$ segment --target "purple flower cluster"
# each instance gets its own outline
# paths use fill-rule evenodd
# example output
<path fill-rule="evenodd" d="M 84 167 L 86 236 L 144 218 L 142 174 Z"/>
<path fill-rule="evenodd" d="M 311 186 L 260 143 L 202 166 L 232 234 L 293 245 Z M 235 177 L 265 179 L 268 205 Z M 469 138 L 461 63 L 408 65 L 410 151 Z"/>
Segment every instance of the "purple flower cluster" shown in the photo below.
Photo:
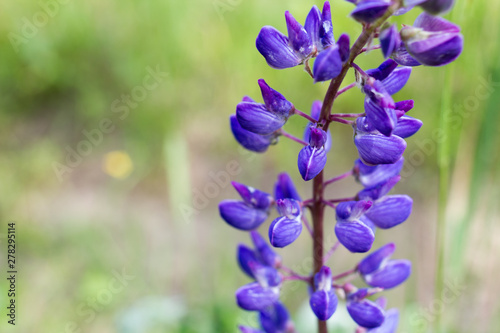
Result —
<path fill-rule="evenodd" d="M 414 65 L 441 66 L 454 61 L 462 52 L 463 40 L 459 27 L 437 16 L 451 9 L 454 0 L 348 0 L 355 5 L 350 17 L 363 24 L 363 32 L 352 46 L 349 36 L 343 33 L 336 41 L 333 34 L 330 4 L 325 2 L 321 11 L 314 5 L 302 26 L 289 12 L 285 12 L 287 36 L 271 26 L 263 27 L 257 37 L 256 47 L 271 67 L 279 69 L 290 68 L 303 64 L 314 82 L 331 81 L 324 101 L 313 101 L 310 114 L 300 111 L 283 95 L 269 86 L 263 79 L 259 80 L 263 103 L 259 103 L 247 96 L 237 105 L 235 114 L 230 116 L 230 127 L 235 138 L 244 148 L 262 154 L 282 136 L 301 144 L 297 154 L 297 170 L 304 181 L 313 180 L 313 198 L 302 200 L 289 174 L 279 174 L 272 194 L 236 182 L 232 183 L 241 199 L 222 201 L 219 206 L 221 218 L 234 228 L 250 232 L 253 248 L 240 244 L 236 253 L 240 269 L 254 281 L 236 290 L 236 302 L 243 310 L 258 312 L 260 329 L 242 326 L 240 332 L 296 332 L 288 311 L 280 301 L 280 288 L 289 280 L 301 280 L 309 285 L 309 304 L 318 321 L 320 333 L 327 332 L 325 322 L 333 316 L 340 301 L 362 332 L 392 333 L 396 331 L 399 318 L 398 309 L 386 309 L 386 298 L 375 296 L 402 283 L 411 275 L 411 261 L 391 258 L 395 250 L 395 243 L 386 244 L 365 257 L 350 270 L 333 275 L 330 267 L 326 266 L 329 256 L 341 245 L 352 253 L 367 253 L 372 249 L 377 231 L 393 228 L 407 220 L 412 211 L 413 201 L 408 195 L 389 194 L 399 180 L 404 161 L 405 139 L 417 133 L 423 123 L 407 114 L 414 106 L 413 100 L 396 101 L 393 96 L 407 84 Z M 322 180 L 332 142 L 329 126 L 332 122 L 350 125 L 354 132 L 354 143 L 359 155 L 351 170 L 339 176 Z M 305 227 L 313 239 L 314 266 L 309 274 L 304 276 L 283 265 L 281 258 L 273 249 L 287 247 L 298 239 Z M 360 113 L 331 113 L 332 105 L 339 95 L 354 87 L 359 88 L 364 99 L 364 110 Z M 351 175 L 363 187 L 353 197 L 325 199 L 324 188 Z M 364 70 L 354 62 L 358 54 L 380 48 L 385 60 L 376 68 Z M 392 15 L 402 15 L 415 7 L 423 9 L 413 25 L 401 28 L 386 22 Z M 293 114 L 309 120 L 301 139 L 284 131 L 283 127 Z M 323 223 L 334 223 L 337 241 L 326 255 L 323 251 Z M 274 207 L 278 214 L 267 227 L 268 241 L 257 232 L 272 213 Z M 339 89 L 350 67 L 355 70 L 356 81 Z M 324 208 L 333 208 L 336 221 L 324 219 Z M 356 276 L 367 286 L 358 288 L 351 283 Z M 365 47 L 366 42 L 379 38 L 380 45 Z M 313 221 L 312 226 L 308 223 L 308 210 Z M 308 61 L 314 61 L 312 71 Z"/>

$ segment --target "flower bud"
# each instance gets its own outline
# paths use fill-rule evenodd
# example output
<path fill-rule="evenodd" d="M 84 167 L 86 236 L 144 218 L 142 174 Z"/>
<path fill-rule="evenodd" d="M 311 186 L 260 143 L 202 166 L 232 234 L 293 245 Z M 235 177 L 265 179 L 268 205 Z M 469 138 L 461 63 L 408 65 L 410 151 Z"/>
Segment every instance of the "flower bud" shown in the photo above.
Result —
<path fill-rule="evenodd" d="M 239 265 L 243 272 L 244 272 L 249 276 L 253 278 L 255 278 L 254 273 L 252 270 L 253 267 L 255 267 L 254 263 L 259 263 L 259 260 L 255 252 L 251 249 L 244 245 L 240 244 L 238 247 L 237 252 L 237 258 Z"/>
<path fill-rule="evenodd" d="M 290 68 L 298 65 L 303 61 L 289 45 L 289 39 L 284 35 L 273 27 L 269 26 L 264 26 L 261 30 L 256 40 L 256 46 L 258 50 L 266 60 L 269 66 L 278 69 Z"/>
<path fill-rule="evenodd" d="M 321 13 L 316 5 L 314 5 L 306 18 L 304 27 L 308 34 L 311 40 L 313 47 L 313 53 L 321 51 L 323 47 L 322 46 L 320 36 L 320 31 L 322 22 Z"/>
<path fill-rule="evenodd" d="M 322 106 L 322 102 L 318 100 L 313 102 L 311 109 L 311 117 L 316 120 L 319 120 L 321 110 Z M 316 127 L 316 125 L 310 122 L 306 127 L 304 131 L 303 139 L 305 142 L 309 142 L 311 138 L 311 128 Z M 327 137 L 324 145 L 326 153 L 330 150 L 332 142 L 330 131 L 328 129 L 327 133 Z"/>
<path fill-rule="evenodd" d="M 237 303 L 239 307 L 245 310 L 252 311 L 258 311 L 264 309 L 278 301 L 279 297 L 279 288 L 267 288 L 262 286 L 258 283 L 254 282 L 241 287 L 237 290 L 235 294 Z"/>
<path fill-rule="evenodd" d="M 416 60 L 422 64 L 429 66 L 442 66 L 452 62 L 461 54 L 463 47 L 463 37 L 460 33 L 460 28 L 456 25 L 442 18 L 433 16 L 426 13 L 422 13 L 417 18 L 413 27 L 409 26 L 402 28 L 401 35 L 407 50 Z"/>
<path fill-rule="evenodd" d="M 371 23 L 375 22 L 378 18 L 382 17 L 390 6 L 390 1 L 384 0 L 362 0 L 358 2 L 358 3 L 355 9 L 351 12 L 351 16 L 357 21 L 367 23 Z"/>
<path fill-rule="evenodd" d="M 373 230 L 369 227 L 359 220 L 350 221 L 346 221 L 338 220 L 335 226 L 335 233 L 340 243 L 347 249 L 352 252 L 357 253 L 363 253 L 369 251 L 374 241 L 375 236 Z"/>
<path fill-rule="evenodd" d="M 311 296 L 310 301 L 310 305 L 317 318 L 321 320 L 328 320 L 334 313 L 337 307 L 338 303 L 338 299 L 332 287 L 332 276 L 330 268 L 326 266 L 323 266 L 318 273 L 315 274 L 314 278 L 315 292 Z"/>
<path fill-rule="evenodd" d="M 233 200 L 223 200 L 219 205 L 219 209 L 221 217 L 230 225 L 238 229 L 243 230 L 252 230 L 257 228 L 266 220 L 269 212 L 261 209 L 256 209 L 241 201 Z"/>
<path fill-rule="evenodd" d="M 374 302 L 364 298 L 366 294 L 366 289 L 361 289 L 351 294 L 347 298 L 347 308 L 348 312 L 354 321 L 359 325 L 366 328 L 372 328 L 379 327 L 384 322 L 385 316 L 384 310 L 380 306 Z"/>
<path fill-rule="evenodd" d="M 274 187 L 274 195 L 276 200 L 283 199 L 293 199 L 300 202 L 302 200 L 296 189 L 294 184 L 289 175 L 285 172 L 278 174 L 278 179 Z"/>
<path fill-rule="evenodd" d="M 281 248 L 286 246 L 292 243 L 297 239 L 300 234 L 302 230 L 302 224 L 300 220 L 294 219 L 290 219 L 285 216 L 277 218 L 271 223 L 269 230 L 269 239 L 271 244 L 275 247 Z"/>
<path fill-rule="evenodd" d="M 340 59 L 341 57 L 342 62 L 346 62 L 348 60 L 350 53 L 350 40 L 348 35 L 346 34 L 342 34 L 339 38 L 337 42 L 339 49 Z"/>
<path fill-rule="evenodd" d="M 342 69 L 342 61 L 340 53 L 338 43 L 329 47 L 320 53 L 317 57 L 314 63 L 313 70 L 314 81 L 319 82 L 331 80 L 339 75 Z"/>
<path fill-rule="evenodd" d="M 305 181 L 308 181 L 312 179 L 322 171 L 327 162 L 326 151 L 324 147 L 327 140 L 327 133 L 318 128 L 311 128 L 310 131 L 311 131 L 309 145 L 302 148 L 298 156 L 298 166 L 300 174 Z"/>
<path fill-rule="evenodd" d="M 278 114 L 270 112 L 265 106 L 265 105 L 257 103 L 242 102 L 237 105 L 236 114 L 238 122 L 241 126 L 244 129 L 251 132 L 262 135 L 268 135 L 281 128 L 286 122 L 287 118 Z"/>
<path fill-rule="evenodd" d="M 322 15 L 322 21 L 320 29 L 320 35 L 321 43 L 324 50 L 335 43 L 333 32 L 333 28 L 332 24 L 330 4 L 329 1 L 325 1 L 323 6 Z"/>
<path fill-rule="evenodd" d="M 413 201 L 408 195 L 390 195 L 376 201 L 371 209 L 365 215 L 378 227 L 382 229 L 388 229 L 396 226 L 406 221 L 411 214 L 412 210 Z"/>
<path fill-rule="evenodd" d="M 266 108 L 271 112 L 282 116 L 287 118 L 290 116 L 290 112 L 293 108 L 293 104 L 286 99 L 282 94 L 275 90 L 270 87 L 263 79 L 259 79 L 258 82 Z"/>

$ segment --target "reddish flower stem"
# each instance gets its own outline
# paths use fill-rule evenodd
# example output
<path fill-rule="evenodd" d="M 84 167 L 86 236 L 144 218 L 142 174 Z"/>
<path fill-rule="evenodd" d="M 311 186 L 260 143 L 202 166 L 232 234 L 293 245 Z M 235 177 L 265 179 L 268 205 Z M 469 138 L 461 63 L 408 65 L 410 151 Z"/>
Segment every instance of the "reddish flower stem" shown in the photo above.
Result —
<path fill-rule="evenodd" d="M 348 177 L 352 175 L 354 171 L 350 170 L 349 171 L 345 173 L 338 176 L 332 178 L 324 182 L 324 186 L 326 187 L 328 185 L 343 179 Z"/>
<path fill-rule="evenodd" d="M 296 142 L 302 145 L 306 146 L 309 144 L 304 141 L 286 132 L 282 129 L 281 129 L 277 131 L 279 134 Z"/>

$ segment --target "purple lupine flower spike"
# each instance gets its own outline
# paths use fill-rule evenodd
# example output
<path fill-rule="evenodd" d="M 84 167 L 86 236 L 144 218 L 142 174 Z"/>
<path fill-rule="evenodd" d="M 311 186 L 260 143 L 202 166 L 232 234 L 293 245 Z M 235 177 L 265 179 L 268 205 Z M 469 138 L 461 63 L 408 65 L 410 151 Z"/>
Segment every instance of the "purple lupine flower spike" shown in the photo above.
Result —
<path fill-rule="evenodd" d="M 304 59 L 310 55 L 313 51 L 313 44 L 307 32 L 301 24 L 297 22 L 295 18 L 286 10 L 285 15 L 288 32 L 288 36 L 290 44 L 295 51 L 299 53 L 300 57 Z"/>
<path fill-rule="evenodd" d="M 258 50 L 265 58 L 269 66 L 278 69 L 290 68 L 299 65 L 302 61 L 302 60 L 289 45 L 289 39 L 275 28 L 270 26 L 264 26 L 261 30 L 256 40 L 256 46 Z"/>
<path fill-rule="evenodd" d="M 369 295 L 368 289 L 361 289 L 357 291 L 348 295 L 347 300 L 347 308 L 348 312 L 353 320 L 359 325 L 366 328 L 373 328 L 381 326 L 384 321 L 385 317 L 385 313 L 382 307 L 376 303 L 365 298 Z"/>
<path fill-rule="evenodd" d="M 293 199 L 299 202 L 302 200 L 290 176 L 285 172 L 280 173 L 274 187 L 274 196 L 276 200 L 283 199 Z"/>
<path fill-rule="evenodd" d="M 314 63 L 313 70 L 314 81 L 319 82 L 331 80 L 339 75 L 342 69 L 342 60 L 338 44 L 329 47 L 318 55 Z"/>
<path fill-rule="evenodd" d="M 396 26 L 397 25 L 391 25 L 391 26 L 381 31 L 379 36 L 381 47 L 381 49 L 385 59 L 386 59 L 392 55 L 400 45 L 401 41 L 400 35 Z"/>
<path fill-rule="evenodd" d="M 455 0 L 428 0 L 419 5 L 428 13 L 434 15 L 440 15 L 444 14 L 450 10 L 453 7 Z"/>
<path fill-rule="evenodd" d="M 298 156 L 298 165 L 299 171 L 302 177 L 306 182 L 312 179 L 322 171 L 326 163 L 327 158 L 326 153 L 324 146 L 326 142 L 327 138 L 327 134 L 322 130 L 318 128 L 311 128 L 311 133 L 310 138 L 309 145 L 301 149 Z"/>
<path fill-rule="evenodd" d="M 269 228 L 269 239 L 271 244 L 275 247 L 282 248 L 294 242 L 300 234 L 302 230 L 301 214 L 302 214 L 300 203 L 292 199 L 279 199 L 276 203 L 281 217 L 276 218 L 271 224 Z"/>
<path fill-rule="evenodd" d="M 332 287 L 332 276 L 330 268 L 324 265 L 314 277 L 315 287 L 316 291 L 311 295 L 310 300 L 310 305 L 317 318 L 321 320 L 328 320 L 334 313 L 337 307 L 338 303 L 338 299 Z"/>
<path fill-rule="evenodd" d="M 278 302 L 260 311 L 259 315 L 259 319 L 261 326 L 265 332 L 294 332 L 294 326 L 287 309 L 283 304 Z"/>
<path fill-rule="evenodd" d="M 364 213 L 370 209 L 372 202 L 367 200 L 363 200 L 359 201 L 352 201 L 339 203 L 336 208 L 336 218 L 337 222 L 335 226 L 335 233 L 340 243 L 351 252 L 360 253 L 366 252 L 370 250 L 375 237 L 373 230 L 360 219 Z"/>
<path fill-rule="evenodd" d="M 416 60 L 422 64 L 429 66 L 443 66 L 455 60 L 461 54 L 463 47 L 463 37 L 458 26 L 442 18 L 430 15 L 424 12 L 417 17 L 413 27 L 409 26 L 404 27 L 401 31 L 401 35 L 407 50 Z"/>
<path fill-rule="evenodd" d="M 386 11 L 390 5 L 390 1 L 384 0 L 362 0 L 357 3 L 356 8 L 351 12 L 351 16 L 358 21 L 368 23 L 372 23 L 384 15 Z"/>
<path fill-rule="evenodd" d="M 395 246 L 392 242 L 383 246 L 363 259 L 358 265 L 358 270 L 365 282 L 372 287 L 378 287 L 386 289 L 394 288 L 405 281 L 411 275 L 411 262 L 407 260 L 389 260 L 395 250 Z"/>
<path fill-rule="evenodd" d="M 248 150 L 260 153 L 267 151 L 268 147 L 273 144 L 277 142 L 276 135 L 260 135 L 249 131 L 242 128 L 237 119 L 236 115 L 230 115 L 230 126 L 233 134 L 238 143 Z"/>

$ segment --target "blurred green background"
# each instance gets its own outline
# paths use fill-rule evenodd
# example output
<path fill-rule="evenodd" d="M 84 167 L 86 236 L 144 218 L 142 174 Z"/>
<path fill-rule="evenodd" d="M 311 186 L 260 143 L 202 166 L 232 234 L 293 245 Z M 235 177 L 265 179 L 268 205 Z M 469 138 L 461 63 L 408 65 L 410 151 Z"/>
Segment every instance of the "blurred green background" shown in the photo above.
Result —
<path fill-rule="evenodd" d="M 228 227 L 218 216 L 217 205 L 220 200 L 237 196 L 227 183 L 217 184 L 212 178 L 232 170 L 231 178 L 269 192 L 278 172 L 289 171 L 306 198 L 312 185 L 300 182 L 295 162 L 299 146 L 284 140 L 261 156 L 239 149 L 229 130 L 228 117 L 244 94 L 260 100 L 257 79 L 262 78 L 305 111 L 326 92 L 327 84 L 313 84 L 300 67 L 281 71 L 270 69 L 253 45 L 260 27 L 270 24 L 285 32 L 284 10 L 290 10 L 301 23 L 312 5 L 322 3 L 311 1 L 218 0 L 196 1 L 116 1 L 25 0 L 0 2 L 0 161 L 1 263 L 5 268 L 7 222 L 17 222 L 17 326 L 7 325 L 6 313 L 8 281 L 0 278 L 1 332 L 187 332 L 218 333 L 235 332 L 237 323 L 253 324 L 255 315 L 238 310 L 233 299 L 236 288 L 249 281 L 235 264 L 235 247 L 240 242 L 250 243 L 246 234 Z M 449 17 L 461 26 L 465 39 L 465 51 L 454 64 L 440 68 L 416 67 L 408 84 L 395 99 L 415 99 L 417 105 L 410 114 L 425 121 L 422 130 L 408 141 L 403 179 L 394 192 L 410 194 L 414 199 L 414 212 L 406 224 L 377 234 L 376 247 L 393 240 L 398 248 L 394 257 L 413 260 L 413 275 L 405 285 L 385 293 L 391 307 L 400 307 L 402 314 L 399 332 L 429 332 L 440 315 L 446 332 L 497 332 L 500 324 L 500 286 L 496 280 L 500 272 L 499 150 L 500 90 L 499 1 L 459 0 Z M 325 177 L 346 172 L 356 157 L 350 128 L 336 124 L 331 128 L 334 142 Z M 316 332 L 307 303 L 305 286 L 292 283 L 282 293 L 300 332 Z M 281 253 L 287 265 L 308 274 L 311 242 L 305 231 L 296 243 Z M 347 17 L 353 6 L 345 1 L 332 1 L 335 36 L 347 31 L 353 40 L 361 28 Z M 338 112 L 362 112 L 361 92 L 354 90 L 343 95 L 334 106 Z M 349 268 L 363 256 L 351 255 L 343 248 L 329 260 L 334 273 Z M 328 190 L 332 197 L 347 196 L 360 188 L 351 180 L 345 180 Z M 336 332 L 351 332 L 352 321 L 340 310 L 330 321 Z M 438 252 L 443 253 L 444 294 L 434 292 Z M 379 51 L 372 52 L 357 61 L 364 68 L 376 67 L 383 59 Z M 292 117 L 286 130 L 300 136 L 307 122 Z M 334 215 L 329 211 L 326 220 L 328 246 L 333 244 Z M 410 25 L 421 10 L 417 9 L 393 21 Z M 443 249 L 435 248 L 437 226 L 442 227 Z M 349 72 L 346 85 L 355 79 Z"/>

